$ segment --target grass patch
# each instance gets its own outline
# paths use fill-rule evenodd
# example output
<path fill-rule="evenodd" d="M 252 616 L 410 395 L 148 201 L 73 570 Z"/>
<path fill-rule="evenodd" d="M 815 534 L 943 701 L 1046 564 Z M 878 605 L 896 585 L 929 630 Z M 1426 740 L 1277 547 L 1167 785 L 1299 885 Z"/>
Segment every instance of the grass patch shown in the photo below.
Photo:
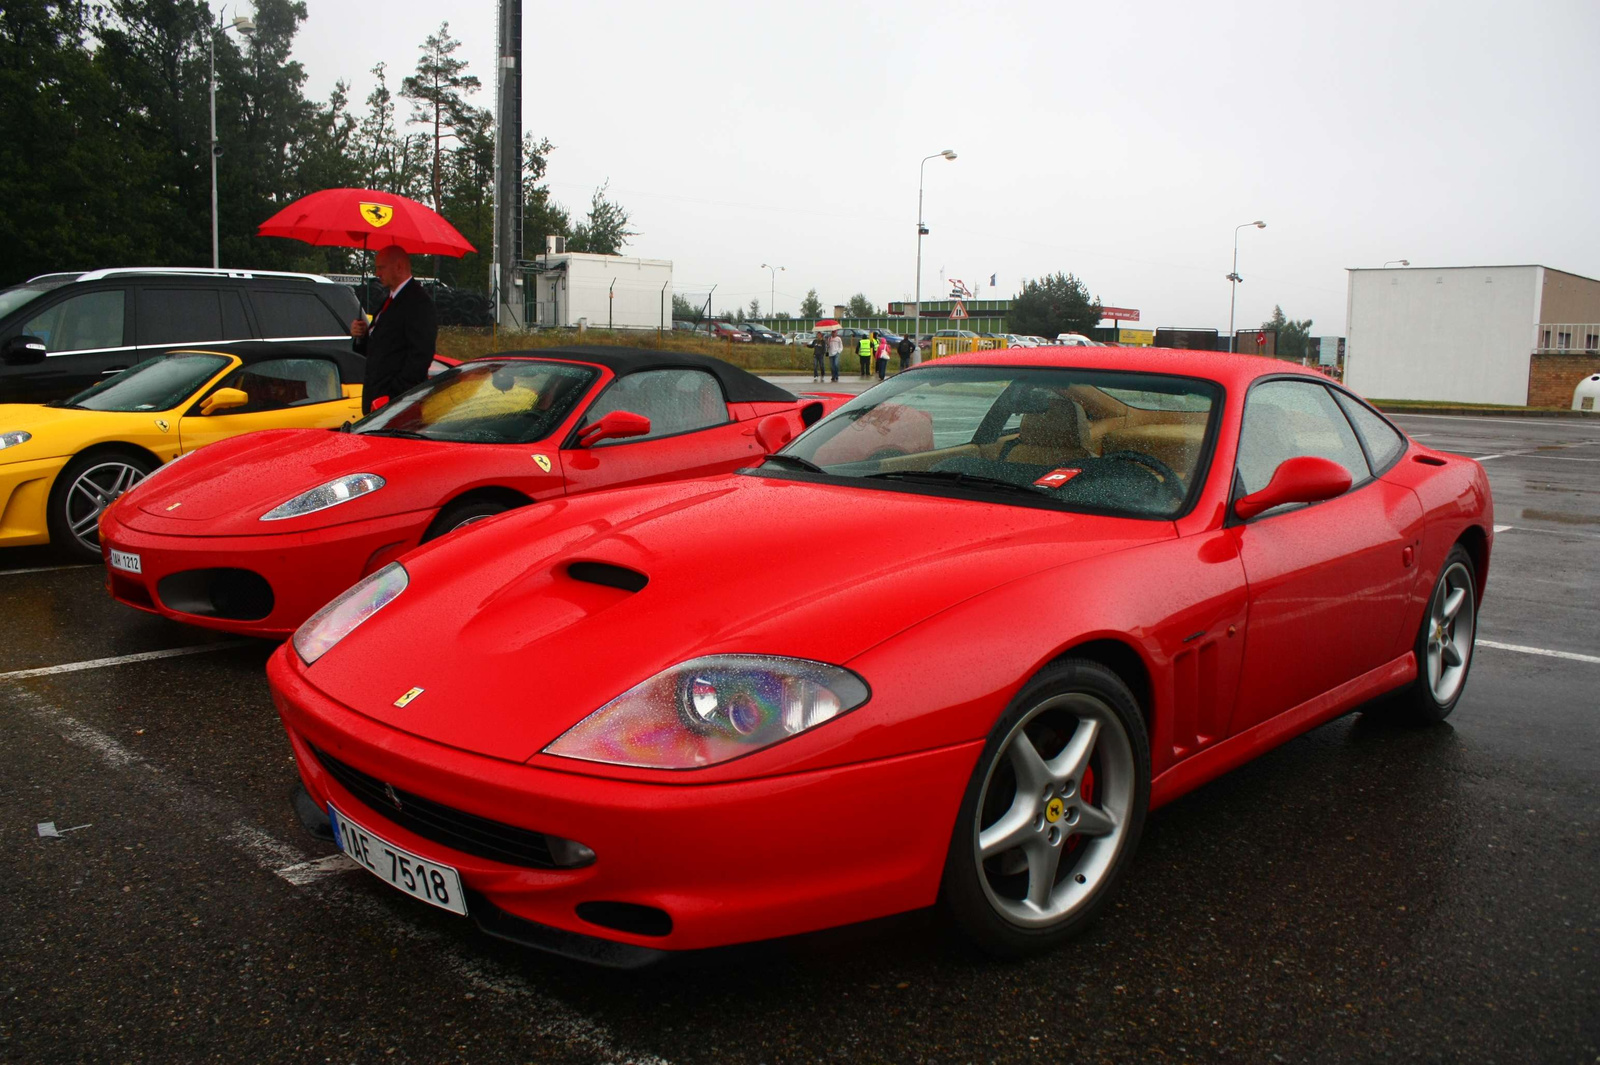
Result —
<path fill-rule="evenodd" d="M 494 331 L 482 328 L 442 327 L 438 331 L 437 349 L 440 354 L 465 360 L 511 351 L 535 350 L 572 345 L 598 345 L 692 353 L 715 357 L 750 371 L 809 371 L 812 365 L 812 353 L 809 347 L 735 342 L 731 340 L 716 340 L 675 331 L 611 331 L 591 329 L 581 332 L 570 330 L 544 330 L 523 333 Z"/>

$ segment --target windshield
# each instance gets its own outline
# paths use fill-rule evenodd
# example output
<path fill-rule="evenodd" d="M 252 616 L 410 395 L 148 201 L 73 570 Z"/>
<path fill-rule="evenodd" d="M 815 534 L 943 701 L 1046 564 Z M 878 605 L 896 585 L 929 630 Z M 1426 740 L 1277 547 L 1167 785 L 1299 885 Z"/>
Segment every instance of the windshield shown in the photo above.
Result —
<path fill-rule="evenodd" d="M 557 428 L 595 378 L 595 370 L 573 364 L 520 360 L 475 360 L 434 377 L 363 420 L 352 430 L 359 433 L 415 436 L 444 442 L 527 443 L 542 439 Z"/>
<path fill-rule="evenodd" d="M 782 451 L 762 472 L 782 476 L 806 463 L 831 476 L 874 483 L 970 490 L 1000 502 L 1049 502 L 1071 509 L 1150 518 L 1173 517 L 1182 511 L 1203 474 L 1221 389 L 1212 382 L 1160 375 L 1050 368 L 933 366 L 902 374 L 849 402 Z"/>
<path fill-rule="evenodd" d="M 146 360 L 62 402 L 61 406 L 108 412 L 164 411 L 176 407 L 232 362 L 229 358 L 215 354 L 193 353 L 165 354 Z"/>
<path fill-rule="evenodd" d="M 60 275 L 62 279 L 53 281 L 37 281 L 0 290 L 0 318 L 6 317 L 36 298 L 70 280 L 73 275 Z"/>

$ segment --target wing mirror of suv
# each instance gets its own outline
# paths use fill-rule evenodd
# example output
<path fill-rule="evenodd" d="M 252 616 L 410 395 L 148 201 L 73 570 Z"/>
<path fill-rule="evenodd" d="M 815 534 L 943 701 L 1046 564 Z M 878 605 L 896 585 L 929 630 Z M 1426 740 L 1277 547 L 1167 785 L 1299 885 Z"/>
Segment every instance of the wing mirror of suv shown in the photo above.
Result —
<path fill-rule="evenodd" d="M 651 430 L 651 423 L 647 417 L 629 411 L 613 411 L 603 416 L 597 421 L 580 430 L 578 436 L 580 446 L 589 447 L 603 440 L 647 435 Z"/>
<path fill-rule="evenodd" d="M 47 354 L 47 346 L 44 341 L 36 337 L 27 335 L 19 335 L 6 341 L 0 351 L 0 357 L 6 365 L 33 365 L 44 362 Z"/>
<path fill-rule="evenodd" d="M 1348 491 L 1352 484 L 1351 474 L 1346 468 L 1331 460 L 1316 456 L 1299 456 L 1285 461 L 1278 466 L 1268 484 L 1260 490 L 1237 500 L 1234 504 L 1234 512 L 1241 520 L 1247 520 L 1275 507 L 1290 503 L 1310 503 L 1336 497 Z"/>
<path fill-rule="evenodd" d="M 246 406 L 249 402 L 249 397 L 246 392 L 235 388 L 220 388 L 214 392 L 203 401 L 201 408 L 202 415 L 208 416 L 222 410 Z"/>

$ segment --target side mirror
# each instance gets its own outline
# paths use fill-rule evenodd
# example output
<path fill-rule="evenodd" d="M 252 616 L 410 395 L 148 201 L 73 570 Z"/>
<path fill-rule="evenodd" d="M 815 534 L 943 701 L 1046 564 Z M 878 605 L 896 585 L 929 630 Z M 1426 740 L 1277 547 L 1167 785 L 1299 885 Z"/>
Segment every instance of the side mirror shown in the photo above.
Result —
<path fill-rule="evenodd" d="M 794 438 L 794 434 L 787 418 L 779 414 L 772 414 L 760 420 L 756 425 L 755 434 L 757 441 L 765 452 L 770 454 L 779 450 Z"/>
<path fill-rule="evenodd" d="M 235 388 L 220 388 L 214 392 L 203 401 L 201 408 L 201 415 L 208 416 L 222 410 L 246 406 L 249 402 L 249 397 L 247 393 Z"/>
<path fill-rule="evenodd" d="M 1332 460 L 1315 456 L 1300 456 L 1286 460 L 1277 467 L 1268 485 L 1256 492 L 1238 499 L 1234 504 L 1234 512 L 1241 520 L 1247 520 L 1275 507 L 1290 503 L 1309 503 L 1336 497 L 1351 489 L 1352 477 L 1348 470 Z"/>
<path fill-rule="evenodd" d="M 47 345 L 37 337 L 26 335 L 19 335 L 6 341 L 0 352 L 0 356 L 6 365 L 35 365 L 43 362 L 47 354 Z"/>
<path fill-rule="evenodd" d="M 603 440 L 647 435 L 651 430 L 651 423 L 647 417 L 629 411 L 613 411 L 603 416 L 597 421 L 579 430 L 578 441 L 580 446 L 589 447 Z"/>

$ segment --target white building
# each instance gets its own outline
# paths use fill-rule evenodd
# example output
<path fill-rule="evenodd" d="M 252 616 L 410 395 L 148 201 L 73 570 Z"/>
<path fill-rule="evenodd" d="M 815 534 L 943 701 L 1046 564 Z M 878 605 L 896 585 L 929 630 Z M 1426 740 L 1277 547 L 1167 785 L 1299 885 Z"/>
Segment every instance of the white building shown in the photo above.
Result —
<path fill-rule="evenodd" d="M 538 257 L 539 272 L 528 275 L 534 290 L 534 306 L 530 308 L 530 322 L 540 327 L 576 328 L 582 320 L 590 329 L 671 329 L 672 269 L 671 261 L 582 253 L 561 253 Z"/>
<path fill-rule="evenodd" d="M 1560 349 L 1557 338 L 1568 337 L 1568 348 L 1577 352 L 1595 344 L 1594 327 L 1573 328 L 1570 323 L 1600 323 L 1600 281 L 1536 265 L 1478 267 L 1349 269 L 1345 383 L 1367 397 L 1527 405 L 1534 352 Z"/>

